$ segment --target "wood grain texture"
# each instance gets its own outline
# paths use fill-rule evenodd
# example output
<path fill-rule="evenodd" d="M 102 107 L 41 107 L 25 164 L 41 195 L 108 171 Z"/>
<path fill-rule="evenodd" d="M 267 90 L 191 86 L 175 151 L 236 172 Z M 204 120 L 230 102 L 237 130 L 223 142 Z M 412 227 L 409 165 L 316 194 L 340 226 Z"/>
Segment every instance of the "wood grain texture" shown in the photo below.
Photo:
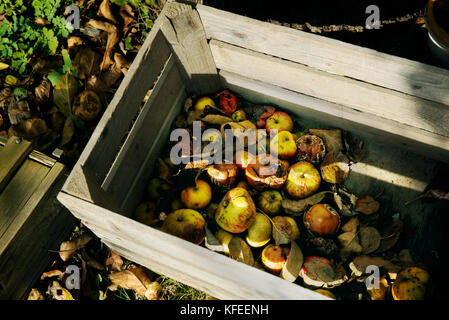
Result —
<path fill-rule="evenodd" d="M 17 168 L 21 165 L 22 161 L 26 158 L 32 149 L 32 143 L 14 136 L 9 138 L 4 147 L 0 153 L 0 193 L 9 181 L 14 174 Z"/>
<path fill-rule="evenodd" d="M 153 150 L 155 145 L 159 139 L 162 132 L 162 128 L 167 122 L 171 125 L 171 120 L 168 116 L 174 108 L 178 109 L 174 104 L 178 102 L 178 97 L 185 94 L 185 88 L 181 77 L 175 62 L 175 58 L 171 56 L 148 100 L 142 109 L 109 172 L 102 186 L 120 205 L 123 201 L 129 192 L 129 187 L 139 176 L 140 170 L 145 163 L 145 159 L 150 155 L 156 156 L 157 152 Z"/>
<path fill-rule="evenodd" d="M 190 94 L 204 94 L 216 92 L 219 88 L 219 81 L 214 61 L 208 45 L 206 35 L 197 11 L 193 9 L 191 5 L 181 3 L 171 2 L 165 5 L 163 13 L 157 18 L 166 21 L 160 26 L 163 32 L 177 58 L 179 67 L 187 83 L 186 84 Z"/>
<path fill-rule="evenodd" d="M 292 62 L 269 56 L 214 40 L 210 44 L 218 68 L 227 71 L 239 74 L 248 78 L 258 80 L 324 100 L 343 105 L 368 114 L 390 120 L 448 138 L 449 134 L 449 110 L 447 106 L 370 84 L 345 77 L 334 75 Z M 449 149 L 449 143 L 446 143 L 442 148 Z"/>
<path fill-rule="evenodd" d="M 62 204 L 57 201 L 56 197 L 64 181 L 65 167 L 57 162 L 42 181 L 37 190 L 21 210 L 17 208 L 20 213 L 20 222 L 16 219 L 13 224 L 17 227 L 20 223 L 20 227 L 8 236 L 9 239 L 5 239 L 6 235 L 1 238 L 2 248 L 0 252 L 0 299 L 25 299 L 29 291 L 55 254 L 47 250 L 57 250 L 61 241 L 67 237 L 75 224 L 76 220 L 67 209 L 63 208 Z M 25 218 L 24 212 L 31 212 L 30 214 Z M 6 247 L 2 246 L 6 243 Z"/>
<path fill-rule="evenodd" d="M 322 127 L 324 123 L 328 127 L 340 128 L 357 133 L 363 137 L 385 143 L 401 146 L 420 154 L 445 162 L 449 162 L 448 139 L 437 134 L 411 127 L 394 121 L 356 110 L 343 105 L 323 100 L 267 83 L 247 78 L 237 74 L 225 71 L 220 71 L 223 85 L 244 96 L 251 101 L 257 103 L 276 104 L 297 115 L 302 122 L 305 117 L 309 122 L 313 120 L 313 125 Z"/>
<path fill-rule="evenodd" d="M 110 168 L 120 147 L 139 112 L 143 98 L 149 89 L 153 87 L 154 83 L 161 72 L 171 52 L 165 38 L 160 31 L 160 22 L 156 21 L 155 24 L 126 75 L 108 107 L 103 115 L 67 181 L 63 188 L 81 198 L 91 200 L 88 187 L 82 173 L 81 166 L 86 166 L 95 175 L 95 179 L 101 184 Z"/>
<path fill-rule="evenodd" d="M 264 22 L 198 4 L 197 9 L 208 37 L 241 47 L 292 61 L 334 74 L 341 75 L 370 83 L 387 88 L 444 104 L 449 106 L 449 71 L 447 70 L 386 54 L 325 37 L 316 35 L 285 27 Z"/>
<path fill-rule="evenodd" d="M 58 199 L 89 226 L 100 238 L 115 249 L 120 254 L 149 268 L 188 285 L 195 287 L 221 299 L 324 299 L 326 298 L 312 291 L 286 281 L 280 278 L 233 260 L 204 248 L 139 223 L 135 221 L 109 211 L 88 202 L 81 201 L 63 192 L 58 195 Z M 97 225 L 89 218 L 93 216 L 102 219 L 103 223 Z"/>

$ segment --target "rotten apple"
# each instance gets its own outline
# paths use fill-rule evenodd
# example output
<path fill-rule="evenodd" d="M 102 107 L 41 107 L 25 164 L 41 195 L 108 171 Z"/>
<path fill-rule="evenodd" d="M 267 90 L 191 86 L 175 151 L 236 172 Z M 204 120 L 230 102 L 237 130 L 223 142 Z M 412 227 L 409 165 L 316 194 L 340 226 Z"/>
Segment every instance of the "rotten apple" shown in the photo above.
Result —
<path fill-rule="evenodd" d="M 207 173 L 211 181 L 216 185 L 222 187 L 231 187 L 236 184 L 239 170 L 237 164 L 214 164 L 216 165 L 208 166 Z"/>
<path fill-rule="evenodd" d="M 181 191 L 181 200 L 186 207 L 192 209 L 200 209 L 206 207 L 210 202 L 212 197 L 212 193 L 211 188 L 208 183 L 202 180 L 197 180 L 196 185 L 194 186 L 190 186 L 186 188 Z"/>
<path fill-rule="evenodd" d="M 205 237 L 205 220 L 202 215 L 198 212 L 194 210 L 190 209 L 181 209 L 175 211 L 167 216 L 163 223 L 161 230 L 165 232 L 196 244 L 200 244 Z"/>
<path fill-rule="evenodd" d="M 283 163 L 278 159 L 266 154 L 262 154 L 257 157 L 255 163 L 250 163 L 247 167 L 245 173 L 248 184 L 254 188 L 259 191 L 263 191 L 269 189 L 280 189 L 284 184 L 287 179 L 287 169 Z"/>
<path fill-rule="evenodd" d="M 280 214 L 282 211 L 282 202 L 283 198 L 280 192 L 275 190 L 269 190 L 262 192 L 259 196 L 257 200 L 257 207 L 265 213 L 269 215 L 274 216 Z"/>
<path fill-rule="evenodd" d="M 315 204 L 304 214 L 303 218 L 304 224 L 309 231 L 313 234 L 319 236 L 325 236 L 334 234 L 338 230 L 340 223 L 340 217 L 336 210 L 327 204 Z"/>
<path fill-rule="evenodd" d="M 305 161 L 313 163 L 317 163 L 323 160 L 325 156 L 326 152 L 325 144 L 321 138 L 315 135 L 303 135 L 296 140 L 297 151 L 296 154 L 296 159 L 299 161 Z"/>
<path fill-rule="evenodd" d="M 287 260 L 290 250 L 289 248 L 278 246 L 280 245 L 269 244 L 271 245 L 266 246 L 262 252 L 261 257 L 262 262 L 265 268 L 272 273 L 277 275 L 281 272 Z"/>

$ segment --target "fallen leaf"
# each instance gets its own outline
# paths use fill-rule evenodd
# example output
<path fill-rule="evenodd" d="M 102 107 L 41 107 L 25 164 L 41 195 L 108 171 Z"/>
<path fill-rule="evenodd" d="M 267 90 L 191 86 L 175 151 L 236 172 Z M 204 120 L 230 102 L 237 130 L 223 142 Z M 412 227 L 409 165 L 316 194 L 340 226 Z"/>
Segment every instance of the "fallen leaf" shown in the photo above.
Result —
<path fill-rule="evenodd" d="M 322 201 L 326 195 L 330 193 L 329 191 L 324 191 L 315 194 L 307 198 L 299 200 L 283 199 L 282 201 L 282 205 L 286 213 L 291 214 L 298 214 L 304 211 L 310 206 L 314 205 Z"/>
<path fill-rule="evenodd" d="M 338 286 L 342 284 L 347 281 L 347 276 L 343 266 L 339 265 L 335 268 L 331 265 L 321 259 L 314 259 L 307 261 L 307 257 L 305 261 L 301 270 L 300 275 L 303 279 L 306 284 L 313 287 L 332 288 Z"/>
<path fill-rule="evenodd" d="M 253 266 L 255 262 L 251 249 L 245 241 L 239 237 L 234 236 L 228 245 L 229 250 L 229 254 L 231 258 L 237 261 L 244 263 L 248 265 Z"/>
<path fill-rule="evenodd" d="M 287 260 L 280 274 L 280 277 L 290 282 L 295 282 L 299 275 L 304 259 L 303 254 L 300 248 L 295 241 L 292 241 L 291 244 L 290 252 L 288 256 Z"/>
<path fill-rule="evenodd" d="M 342 131 L 339 129 L 328 130 L 318 129 L 309 129 L 309 133 L 317 136 L 323 139 L 324 144 L 325 142 L 326 149 L 328 153 L 333 153 L 337 154 L 341 152 L 343 147 L 342 136 Z"/>
<path fill-rule="evenodd" d="M 359 233 L 359 237 L 361 246 L 363 247 L 362 254 L 369 254 L 375 251 L 379 248 L 381 240 L 381 236 L 379 232 L 376 228 L 367 226 L 369 227 L 361 227 Z"/>
<path fill-rule="evenodd" d="M 28 296 L 27 300 L 45 300 L 45 298 L 43 294 L 37 289 L 36 288 L 32 288 Z"/>
<path fill-rule="evenodd" d="M 114 23 L 118 23 L 111 11 L 110 2 L 109 0 L 103 0 L 102 3 L 101 3 L 97 14 L 100 16 L 104 17 Z"/>
<path fill-rule="evenodd" d="M 118 254 L 111 250 L 109 256 L 106 260 L 105 263 L 106 267 L 110 270 L 116 271 L 120 271 L 123 265 L 123 261 L 121 257 Z"/>
<path fill-rule="evenodd" d="M 31 119 L 31 111 L 28 103 L 25 101 L 16 102 L 15 100 L 11 100 L 8 107 L 8 116 L 9 120 L 12 125 L 16 125 L 27 119 Z"/>
<path fill-rule="evenodd" d="M 80 79 L 85 79 L 90 77 L 99 73 L 99 66 L 101 58 L 99 54 L 95 51 L 89 48 L 81 48 L 76 54 L 73 63 L 73 67 L 77 72 L 77 77 Z"/>
<path fill-rule="evenodd" d="M 87 25 L 107 32 L 108 36 L 107 38 L 107 42 L 104 55 L 103 60 L 100 66 L 100 71 L 106 70 L 109 66 L 113 64 L 113 60 L 111 58 L 111 53 L 113 48 L 117 43 L 119 39 L 119 33 L 117 28 L 113 24 L 92 19 L 88 21 Z"/>
<path fill-rule="evenodd" d="M 363 158 L 365 156 L 366 152 L 364 149 L 364 141 L 353 136 L 353 135 L 346 131 L 344 131 L 343 134 L 344 139 L 344 143 L 346 150 L 346 154 L 351 161 L 354 162 L 360 162 Z"/>
<path fill-rule="evenodd" d="M 58 107 L 61 112 L 68 118 L 71 114 L 71 110 L 72 102 L 78 90 L 78 81 L 69 73 L 67 73 L 61 77 L 56 84 L 53 96 L 53 100 Z"/>
<path fill-rule="evenodd" d="M 397 242 L 400 236 L 402 230 L 403 224 L 401 220 L 399 219 L 393 219 L 391 223 L 380 229 L 381 241 L 380 246 L 378 250 L 380 252 L 384 252 L 392 248 Z"/>
<path fill-rule="evenodd" d="M 357 232 L 359 225 L 359 220 L 356 218 L 351 218 L 350 220 L 343 225 L 342 230 L 346 232 L 348 232 L 357 233 Z"/>
<path fill-rule="evenodd" d="M 376 213 L 379 209 L 380 208 L 380 204 L 372 197 L 368 195 L 364 195 L 366 196 L 359 197 L 357 201 L 355 206 L 355 210 L 362 213 L 366 215 L 370 215 Z"/>
<path fill-rule="evenodd" d="M 63 261 L 67 261 L 77 250 L 81 249 L 86 246 L 89 241 L 93 239 L 92 238 L 91 236 L 85 233 L 72 240 L 62 242 L 60 246 L 59 253 L 60 256 Z"/>
<path fill-rule="evenodd" d="M 198 121 L 201 120 L 203 114 L 203 110 L 192 110 L 187 112 L 187 119 L 186 119 L 188 127 L 189 126 L 191 126 L 194 121 Z"/>
<path fill-rule="evenodd" d="M 220 125 L 234 121 L 232 119 L 232 118 L 220 115 L 216 115 L 211 114 L 207 115 L 203 118 L 201 120 L 207 123 L 211 124 Z"/>
<path fill-rule="evenodd" d="M 118 69 L 119 68 L 123 74 L 126 74 L 131 64 L 130 62 L 126 60 L 126 58 L 122 55 L 118 53 L 115 53 L 114 56 L 114 61 Z"/>
<path fill-rule="evenodd" d="M 118 287 L 126 289 L 135 291 L 138 295 L 146 297 L 148 299 L 153 299 L 155 292 L 158 288 L 153 283 L 146 274 L 144 268 L 140 267 L 136 267 L 131 269 L 112 273 L 108 276 L 112 283 L 108 288 L 108 289 L 112 291 L 116 291 Z"/>
<path fill-rule="evenodd" d="M 67 117 L 65 121 L 63 129 L 62 134 L 60 145 L 60 147 L 61 147 L 70 142 L 75 133 L 75 126 L 73 120 L 70 118 L 72 117 Z"/>
<path fill-rule="evenodd" d="M 77 47 L 85 45 L 84 44 L 84 40 L 82 38 L 75 36 L 70 36 L 67 40 L 67 44 L 69 51 L 73 48 Z"/>
<path fill-rule="evenodd" d="M 372 265 L 380 267 L 384 267 L 389 273 L 396 273 L 400 271 L 401 267 L 392 263 L 388 260 L 382 257 L 377 256 L 373 257 L 362 255 L 355 258 L 349 265 L 350 269 L 351 269 L 355 276 L 360 276 L 365 273 L 366 273 L 367 267 Z"/>
<path fill-rule="evenodd" d="M 85 260 L 87 265 L 97 270 L 101 271 L 105 270 L 104 266 L 92 257 L 83 249 L 82 252 L 82 256 L 84 260 Z"/>
<path fill-rule="evenodd" d="M 338 236 L 338 239 L 340 243 L 342 248 L 341 247 L 340 254 L 343 256 L 347 256 L 354 253 L 358 254 L 362 252 L 363 248 L 360 244 L 358 235 L 354 232 L 344 232 Z"/>
<path fill-rule="evenodd" d="M 123 20 L 123 35 L 127 36 L 125 35 L 128 33 L 129 29 L 129 27 L 134 20 L 134 13 L 131 7 L 127 2 L 125 5 L 121 6 L 120 10 L 120 14 Z"/>
<path fill-rule="evenodd" d="M 61 280 L 64 275 L 64 272 L 60 270 L 51 270 L 47 272 L 45 272 L 41 275 L 40 280 L 43 280 L 47 278 L 54 277 L 58 277 L 58 280 Z"/>
<path fill-rule="evenodd" d="M 296 235 L 292 235 L 293 229 L 292 231 L 292 226 L 288 220 L 287 221 L 287 217 L 280 216 L 276 216 L 271 219 L 272 225 L 272 236 L 277 246 L 278 245 L 291 243 L 290 242 L 295 239 L 291 239 L 293 238 L 291 237 Z"/>
<path fill-rule="evenodd" d="M 108 90 L 116 85 L 118 81 L 122 76 L 122 72 L 115 63 L 112 66 L 101 75 L 101 79 L 103 82 L 106 88 L 106 90 Z"/>
<path fill-rule="evenodd" d="M 38 18 L 34 20 L 36 21 L 34 21 L 37 25 L 41 26 L 50 25 L 51 23 L 47 20 L 41 17 Z"/>
<path fill-rule="evenodd" d="M 73 296 L 71 294 L 67 289 L 62 287 L 59 283 L 58 281 L 53 281 L 49 286 L 47 293 L 53 300 L 74 300 Z"/>
<path fill-rule="evenodd" d="M 334 202 L 335 202 L 341 214 L 347 217 L 351 217 L 356 215 L 359 213 L 358 212 L 354 210 L 354 207 L 356 202 L 358 198 L 354 195 L 348 192 L 341 188 L 338 188 L 338 192 L 337 193 L 337 188 L 334 184 L 334 186 L 332 186 Z"/>
<path fill-rule="evenodd" d="M 51 85 L 50 81 L 46 78 L 43 78 L 40 84 L 36 87 L 35 88 L 35 92 L 36 100 L 40 103 L 42 103 L 48 101 L 50 97 L 51 91 Z"/>
<path fill-rule="evenodd" d="M 205 242 L 205 246 L 210 250 L 218 252 L 224 252 L 224 250 L 223 246 L 220 242 L 210 230 L 206 224 L 205 228 L 206 234 Z"/>

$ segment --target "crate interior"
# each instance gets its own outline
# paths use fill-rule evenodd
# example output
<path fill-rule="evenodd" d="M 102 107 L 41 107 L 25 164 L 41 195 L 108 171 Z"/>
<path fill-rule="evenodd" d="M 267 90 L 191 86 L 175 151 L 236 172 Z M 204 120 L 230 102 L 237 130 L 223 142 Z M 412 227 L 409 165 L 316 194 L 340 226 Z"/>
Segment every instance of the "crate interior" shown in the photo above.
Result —
<path fill-rule="evenodd" d="M 230 81 L 228 77 L 223 77 L 222 82 L 223 88 L 228 88 L 242 96 L 248 101 L 278 106 L 295 116 L 302 125 L 307 128 L 339 128 L 348 131 L 364 140 L 367 154 L 361 162 L 353 165 L 349 178 L 344 185 L 358 197 L 365 194 L 380 195 L 379 200 L 383 212 L 388 215 L 398 214 L 404 223 L 404 228 L 398 246 L 410 249 L 416 260 L 422 262 L 430 269 L 431 275 L 440 279 L 447 279 L 446 267 L 449 262 L 447 248 L 449 237 L 447 230 L 449 217 L 447 214 L 449 207 L 447 202 L 422 199 L 408 205 L 404 203 L 418 197 L 438 173 L 448 169 L 448 165 L 424 156 L 398 144 L 392 143 L 388 133 L 382 133 L 372 128 L 367 128 L 340 118 L 337 111 L 335 117 L 328 117 L 287 100 L 271 95 L 269 90 L 255 91 L 245 86 L 244 78 L 237 82 Z M 159 154 L 169 140 L 171 123 L 182 110 L 187 93 L 183 87 L 179 93 L 172 93 L 178 95 L 171 107 L 165 104 L 164 108 L 170 108 L 163 122 L 154 123 L 151 116 L 140 119 L 145 125 L 133 128 L 131 132 L 138 135 L 140 130 L 144 130 L 149 126 L 157 126 L 160 130 L 151 148 L 151 153 L 141 165 L 138 179 L 130 186 L 121 186 L 134 196 L 125 198 L 123 206 L 126 216 L 131 216 L 134 209 L 144 198 L 148 182 L 153 172 L 154 164 Z M 150 143 L 151 139 L 141 141 L 141 144 Z M 445 295 L 442 289 L 438 296 Z M 143 109 L 148 108 L 148 103 Z"/>

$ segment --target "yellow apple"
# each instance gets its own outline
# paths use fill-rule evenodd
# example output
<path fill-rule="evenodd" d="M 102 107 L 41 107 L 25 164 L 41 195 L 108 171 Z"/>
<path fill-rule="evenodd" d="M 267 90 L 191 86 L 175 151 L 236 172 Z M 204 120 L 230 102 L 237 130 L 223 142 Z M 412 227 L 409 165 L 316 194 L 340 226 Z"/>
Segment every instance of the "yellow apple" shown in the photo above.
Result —
<path fill-rule="evenodd" d="M 208 106 L 215 107 L 215 103 L 214 102 L 211 98 L 207 97 L 200 97 L 195 104 L 194 109 L 198 111 L 202 111 Z"/>
<path fill-rule="evenodd" d="M 205 237 L 205 220 L 202 215 L 198 212 L 194 210 L 190 209 L 181 209 L 173 212 L 168 215 L 164 221 L 161 230 L 165 232 L 196 244 L 200 244 Z"/>
<path fill-rule="evenodd" d="M 291 158 L 296 155 L 297 147 L 293 134 L 288 131 L 280 131 L 273 139 L 270 143 L 270 150 L 272 150 L 274 154 L 277 154 L 278 158 L 283 159 L 287 159 Z"/>
<path fill-rule="evenodd" d="M 211 188 L 208 183 L 202 180 L 197 180 L 196 186 L 193 187 L 191 186 L 181 191 L 181 200 L 186 207 L 192 209 L 200 209 L 206 207 L 210 202 L 212 197 L 212 193 Z"/>
<path fill-rule="evenodd" d="M 254 221 L 256 217 L 256 209 L 253 201 L 247 190 L 242 188 L 235 188 L 228 191 L 220 203 L 216 211 L 215 220 L 220 227 L 225 230 L 232 233 L 240 233 L 248 229 L 248 228 Z"/>
<path fill-rule="evenodd" d="M 249 245 L 253 247 L 261 247 L 270 241 L 271 237 L 271 222 L 269 218 L 264 214 L 260 213 L 256 213 L 256 217 L 255 220 L 248 229 L 247 234 L 246 240 Z"/>
<path fill-rule="evenodd" d="M 265 191 L 260 194 L 257 200 L 257 207 L 259 208 L 265 213 L 272 216 L 276 215 L 282 212 L 282 200 L 283 200 L 282 196 L 280 192 L 275 190 L 267 190 L 269 191 Z"/>
<path fill-rule="evenodd" d="M 307 162 L 303 161 L 294 164 L 290 167 L 286 183 L 286 189 L 289 195 L 295 198 L 305 198 L 315 193 L 319 188 L 321 181 L 320 173 L 318 171 L 313 165 Z"/>
<path fill-rule="evenodd" d="M 266 121 L 266 125 L 265 127 L 268 133 L 272 130 L 285 131 L 291 131 L 293 128 L 293 121 L 291 117 L 286 113 L 281 111 L 277 111 L 272 114 Z"/>

